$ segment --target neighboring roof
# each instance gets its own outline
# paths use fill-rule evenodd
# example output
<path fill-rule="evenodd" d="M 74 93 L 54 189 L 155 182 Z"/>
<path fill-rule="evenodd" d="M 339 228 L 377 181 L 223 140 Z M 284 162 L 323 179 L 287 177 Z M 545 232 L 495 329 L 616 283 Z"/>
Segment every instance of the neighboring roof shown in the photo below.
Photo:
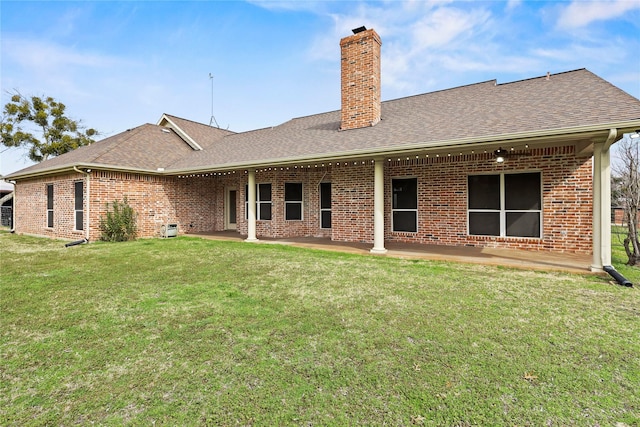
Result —
<path fill-rule="evenodd" d="M 382 121 L 372 127 L 340 131 L 340 111 L 335 111 L 293 119 L 275 127 L 240 133 L 234 133 L 165 114 L 158 123 L 172 128 L 179 133 L 163 134 L 157 126 L 145 125 L 136 133 L 126 132 L 12 174 L 12 178 L 55 169 L 63 165 L 92 163 L 112 167 L 154 171 L 163 166 L 167 173 L 187 173 L 191 171 L 216 170 L 247 167 L 260 164 L 272 164 L 363 155 L 381 155 L 412 150 L 425 150 L 522 138 L 573 134 L 608 130 L 612 127 L 640 127 L 640 101 L 585 69 L 573 71 L 503 84 L 491 81 L 382 102 Z M 192 141 L 185 143 L 183 134 L 187 134 Z"/>

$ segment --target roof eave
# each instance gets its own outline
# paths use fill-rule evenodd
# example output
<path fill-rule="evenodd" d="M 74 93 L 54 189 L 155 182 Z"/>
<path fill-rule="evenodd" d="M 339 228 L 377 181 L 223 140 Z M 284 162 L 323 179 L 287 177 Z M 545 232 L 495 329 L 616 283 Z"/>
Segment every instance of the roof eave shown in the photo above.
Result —
<path fill-rule="evenodd" d="M 171 176 L 243 169 L 248 169 L 311 163 L 369 159 L 399 156 L 417 152 L 426 153 L 443 151 L 449 149 L 467 149 L 471 146 L 480 148 L 503 144 L 532 144 L 539 145 L 574 141 L 605 142 L 613 128 L 617 133 L 617 140 L 621 139 L 623 134 L 633 132 L 640 127 L 640 118 L 632 120 L 595 125 L 517 133 L 463 138 L 416 143 L 397 147 L 384 147 L 373 149 L 364 149 L 330 153 L 322 155 L 264 159 L 259 161 L 238 162 L 179 169 L 156 170 L 91 163 L 78 163 L 65 165 L 23 173 L 18 172 L 4 176 L 6 180 L 17 180 L 34 178 L 66 172 L 73 172 L 74 168 L 83 169 L 89 169 L 163 176 Z"/>
<path fill-rule="evenodd" d="M 123 167 L 119 166 L 90 163 L 77 163 L 75 164 L 71 164 L 24 173 L 15 173 L 4 176 L 5 180 L 10 180 L 14 181 L 19 180 L 36 178 L 51 175 L 55 175 L 67 172 L 76 172 L 76 169 L 91 170 L 111 171 L 115 172 L 132 173 L 151 175 L 165 175 L 164 170 L 152 170 L 141 168 Z"/>
<path fill-rule="evenodd" d="M 397 147 L 385 147 L 372 150 L 367 149 L 338 152 L 324 155 L 291 157 L 285 158 L 274 158 L 251 162 L 240 162 L 203 166 L 194 168 L 172 169 L 167 170 L 165 174 L 176 175 L 184 175 L 198 173 L 269 167 L 274 165 L 283 166 L 295 164 L 308 163 L 378 158 L 399 156 L 418 151 L 426 153 L 431 152 L 436 152 L 455 148 L 460 149 L 472 146 L 480 148 L 508 143 L 515 144 L 543 144 L 553 142 L 557 143 L 581 140 L 587 140 L 591 142 L 604 142 L 607 138 L 611 129 L 615 129 L 621 139 L 623 134 L 632 132 L 640 127 L 640 119 L 635 120 L 596 125 L 547 130 L 475 137 L 416 143 Z"/>

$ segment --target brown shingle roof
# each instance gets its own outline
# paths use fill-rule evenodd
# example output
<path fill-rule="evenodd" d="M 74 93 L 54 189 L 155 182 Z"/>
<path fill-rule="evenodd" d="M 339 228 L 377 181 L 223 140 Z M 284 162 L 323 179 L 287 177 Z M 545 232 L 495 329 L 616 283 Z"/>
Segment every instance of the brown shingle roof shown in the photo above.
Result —
<path fill-rule="evenodd" d="M 215 142 L 226 136 L 235 134 L 235 132 L 210 126 L 204 124 L 181 118 L 168 114 L 164 114 L 162 118 L 166 117 L 199 144 L 204 149 L 205 149 Z M 162 119 L 159 124 L 162 125 Z"/>
<path fill-rule="evenodd" d="M 433 148 L 466 138 L 490 140 L 496 136 L 531 132 L 550 131 L 596 125 L 606 126 L 613 123 L 640 119 L 640 101 L 585 69 L 575 71 L 503 84 L 491 81 L 389 101 L 382 102 L 382 120 L 376 126 L 340 132 L 340 112 L 336 111 L 294 119 L 275 127 L 227 136 L 213 144 L 206 152 L 191 154 L 171 165 L 171 169 L 182 170 L 257 162 L 268 159 L 274 162 L 285 159 L 308 159 L 330 155 L 365 152 L 383 152 L 418 146 Z"/>
<path fill-rule="evenodd" d="M 166 116 L 202 147 L 201 151 L 194 150 L 173 133 L 165 134 L 157 126 L 145 125 L 136 132 L 126 132 L 13 174 L 14 177 L 41 169 L 82 162 L 155 171 L 159 166 L 178 174 L 193 170 L 219 169 L 280 162 L 373 153 L 379 154 L 413 148 L 429 149 L 447 146 L 452 143 L 472 143 L 496 141 L 500 136 L 533 133 L 553 135 L 564 131 L 596 126 L 608 131 L 610 125 L 623 123 L 636 126 L 640 123 L 640 101 L 585 69 L 503 84 L 492 81 L 382 102 L 382 121 L 373 127 L 340 131 L 340 111 L 335 111 L 294 119 L 275 127 L 240 133 L 230 132 L 172 116 Z"/>
<path fill-rule="evenodd" d="M 24 169 L 11 175 L 17 176 L 30 174 L 50 170 L 55 171 L 81 165 L 99 167 L 115 167 L 125 169 L 134 169 L 155 171 L 179 160 L 193 150 L 174 132 L 169 129 L 155 125 L 145 124 L 72 151 Z"/>

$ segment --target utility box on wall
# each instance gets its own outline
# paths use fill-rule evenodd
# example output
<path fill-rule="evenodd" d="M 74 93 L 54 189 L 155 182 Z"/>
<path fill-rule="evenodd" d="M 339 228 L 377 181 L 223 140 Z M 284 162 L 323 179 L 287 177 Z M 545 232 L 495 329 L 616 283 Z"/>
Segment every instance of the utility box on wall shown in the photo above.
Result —
<path fill-rule="evenodd" d="M 171 223 L 167 224 L 163 224 L 161 227 L 161 232 L 160 230 L 161 237 L 165 238 L 172 237 L 176 237 L 178 233 L 178 225 L 174 223 Z"/>

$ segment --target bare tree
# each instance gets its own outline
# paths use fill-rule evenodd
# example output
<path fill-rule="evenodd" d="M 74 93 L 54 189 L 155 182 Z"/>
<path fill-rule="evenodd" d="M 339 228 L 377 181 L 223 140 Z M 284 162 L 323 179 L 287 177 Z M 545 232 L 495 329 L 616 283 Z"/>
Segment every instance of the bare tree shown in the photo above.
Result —
<path fill-rule="evenodd" d="M 627 229 L 624 241 L 624 246 L 628 259 L 627 265 L 635 265 L 640 263 L 640 244 L 638 232 L 638 216 L 640 209 L 640 137 L 631 138 L 627 135 L 624 139 L 617 144 L 618 159 L 612 166 L 614 178 L 612 182 L 614 186 L 613 191 L 617 199 L 618 203 L 624 210 L 624 221 L 627 225 Z"/>

